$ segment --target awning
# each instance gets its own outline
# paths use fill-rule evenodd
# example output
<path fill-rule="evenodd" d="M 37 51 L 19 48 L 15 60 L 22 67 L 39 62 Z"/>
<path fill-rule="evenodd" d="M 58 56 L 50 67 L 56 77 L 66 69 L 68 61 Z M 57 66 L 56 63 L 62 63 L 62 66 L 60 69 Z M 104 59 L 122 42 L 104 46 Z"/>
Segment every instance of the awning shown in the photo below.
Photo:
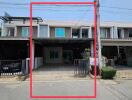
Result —
<path fill-rule="evenodd" d="M 35 40 L 35 42 L 38 42 L 44 44 L 52 43 L 50 44 L 57 43 L 59 44 L 60 42 L 60 44 L 65 43 L 91 43 L 89 42 L 94 40 L 91 38 L 92 39 L 86 38 L 35 38 L 32 40 Z"/>

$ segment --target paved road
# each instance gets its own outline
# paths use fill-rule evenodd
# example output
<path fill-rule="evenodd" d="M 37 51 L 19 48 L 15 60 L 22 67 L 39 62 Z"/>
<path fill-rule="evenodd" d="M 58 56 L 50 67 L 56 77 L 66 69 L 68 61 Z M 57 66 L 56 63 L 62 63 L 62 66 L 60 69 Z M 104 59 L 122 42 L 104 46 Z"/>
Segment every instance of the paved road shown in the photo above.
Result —
<path fill-rule="evenodd" d="M 66 80 L 68 81 L 55 81 L 37 82 L 33 82 L 33 95 L 93 95 L 93 80 L 74 80 L 70 81 Z M 98 80 L 97 83 L 97 98 L 95 99 L 88 99 L 91 100 L 132 100 L 132 80 L 116 81 L 118 82 L 113 81 L 109 81 L 109 80 L 106 81 L 102 80 Z M 37 99 L 31 99 L 29 96 L 29 83 L 27 80 L 26 82 L 14 83 L 0 83 L 0 100 L 39 100 Z M 86 99 L 58 99 L 61 100 L 88 100 Z M 43 99 L 45 100 L 49 100 L 47 99 Z M 50 100 L 54 100 L 52 99 L 50 99 Z M 57 98 L 56 100 L 58 100 Z"/>

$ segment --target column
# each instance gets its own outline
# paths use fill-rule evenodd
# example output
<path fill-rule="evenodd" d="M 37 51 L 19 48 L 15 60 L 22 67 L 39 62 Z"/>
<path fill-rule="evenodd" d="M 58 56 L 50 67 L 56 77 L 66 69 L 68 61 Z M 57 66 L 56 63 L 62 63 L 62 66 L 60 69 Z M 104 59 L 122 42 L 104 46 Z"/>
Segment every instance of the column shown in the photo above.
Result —
<path fill-rule="evenodd" d="M 114 38 L 118 38 L 117 31 L 117 27 L 114 27 Z"/>
<path fill-rule="evenodd" d="M 92 38 L 92 29 L 93 28 L 89 27 L 89 31 L 88 38 Z"/>
<path fill-rule="evenodd" d="M 92 40 L 90 43 L 90 51 L 91 57 L 94 57 L 94 46 L 92 45 L 94 45 Z"/>
<path fill-rule="evenodd" d="M 80 29 L 80 38 L 82 38 L 82 26 Z"/>
<path fill-rule="evenodd" d="M 34 58 L 35 48 L 35 44 L 33 40 L 32 42 L 32 69 L 36 68 L 35 67 L 34 64 L 35 56 Z"/>
<path fill-rule="evenodd" d="M 110 38 L 112 39 L 113 38 L 114 28 L 115 27 L 111 27 L 110 30 Z"/>

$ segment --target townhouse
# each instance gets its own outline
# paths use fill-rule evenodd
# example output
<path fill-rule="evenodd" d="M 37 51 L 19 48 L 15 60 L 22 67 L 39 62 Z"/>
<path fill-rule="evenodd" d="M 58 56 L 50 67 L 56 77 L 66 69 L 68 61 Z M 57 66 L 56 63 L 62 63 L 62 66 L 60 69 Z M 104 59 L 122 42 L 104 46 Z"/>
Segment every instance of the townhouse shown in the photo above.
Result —
<path fill-rule="evenodd" d="M 33 17 L 33 33 L 32 31 L 33 37 L 32 49 L 33 61 L 33 69 L 37 68 L 38 66 L 45 65 L 52 65 L 57 64 L 64 65 L 62 64 L 69 65 L 73 64 L 75 58 L 76 59 L 82 59 L 85 48 L 89 48 L 90 50 L 90 56 L 93 57 L 93 40 L 94 42 L 93 36 L 94 30 L 93 23 L 87 22 L 68 21 L 42 20 L 41 18 L 37 17 Z M 102 56 L 106 57 L 108 60 L 108 65 L 116 66 L 117 65 L 132 66 L 132 25 L 131 23 L 109 22 L 101 22 L 100 32 L 101 36 Z M 0 18 L 3 19 L 2 28 L 2 32 L 0 38 L 0 59 L 3 60 L 12 60 L 25 59 L 25 60 L 29 58 L 29 25 L 30 27 L 29 21 L 29 17 L 18 17 L 4 16 Z"/>

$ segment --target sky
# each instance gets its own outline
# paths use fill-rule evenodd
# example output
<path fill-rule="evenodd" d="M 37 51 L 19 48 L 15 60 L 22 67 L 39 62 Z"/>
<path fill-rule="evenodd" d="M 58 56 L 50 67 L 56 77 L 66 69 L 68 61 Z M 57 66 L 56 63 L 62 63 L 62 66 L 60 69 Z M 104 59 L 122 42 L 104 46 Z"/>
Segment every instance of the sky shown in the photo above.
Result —
<path fill-rule="evenodd" d="M 81 20 L 88 21 L 92 21 L 93 19 L 93 7 L 91 6 L 40 6 L 36 5 L 38 6 L 33 6 L 33 16 L 38 17 L 42 17 L 43 19 L 58 20 L 72 20 L 83 21 Z M 127 22 L 132 22 L 132 8 L 131 3 L 132 5 L 132 0 L 100 0 L 100 17 L 101 21 L 110 21 Z M 29 16 L 29 6 L 30 0 L 12 0 L 8 1 L 4 0 L 0 0 L 0 16 L 3 16 L 5 11 L 6 12 L 8 13 L 12 16 Z M 94 1 L 92 0 L 31 0 L 34 1 L 83 1 Z M 22 5 L 17 5 L 20 4 Z"/>

